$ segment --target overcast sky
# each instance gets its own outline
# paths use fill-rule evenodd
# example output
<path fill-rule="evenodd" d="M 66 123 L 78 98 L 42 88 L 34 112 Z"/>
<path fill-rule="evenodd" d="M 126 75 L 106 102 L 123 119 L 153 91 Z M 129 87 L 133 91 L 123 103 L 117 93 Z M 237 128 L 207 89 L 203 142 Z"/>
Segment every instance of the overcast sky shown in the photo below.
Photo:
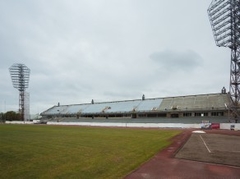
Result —
<path fill-rule="evenodd" d="M 15 63 L 24 63 L 31 71 L 29 86 L 27 90 L 30 94 L 30 109 L 32 114 L 40 113 L 58 103 L 69 104 L 90 103 L 92 99 L 96 102 L 135 99 L 140 99 L 144 93 L 146 98 L 176 96 L 197 94 L 216 93 L 220 92 L 223 86 L 229 89 L 230 50 L 226 48 L 219 48 L 215 44 L 207 13 L 207 9 L 212 0 L 83 0 L 0 0 L 0 56 L 1 60 L 0 71 L 0 112 L 5 112 L 11 110 L 18 111 L 19 94 L 17 89 L 13 88 L 8 68 Z"/>

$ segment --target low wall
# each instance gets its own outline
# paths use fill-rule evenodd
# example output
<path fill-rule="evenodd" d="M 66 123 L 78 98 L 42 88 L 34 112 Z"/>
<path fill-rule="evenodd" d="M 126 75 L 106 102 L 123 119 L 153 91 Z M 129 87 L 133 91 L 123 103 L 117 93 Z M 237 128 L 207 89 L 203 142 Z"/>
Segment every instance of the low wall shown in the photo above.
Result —
<path fill-rule="evenodd" d="M 201 124 L 190 124 L 172 123 L 109 123 L 85 122 L 47 122 L 47 124 L 52 125 L 71 125 L 86 126 L 90 126 L 115 127 L 133 127 L 150 128 L 201 128 Z"/>
<path fill-rule="evenodd" d="M 235 130 L 240 130 L 240 123 L 221 123 L 220 125 L 220 129 L 231 129 L 231 128 Z"/>
<path fill-rule="evenodd" d="M 195 128 L 200 129 L 202 125 L 203 124 L 192 124 L 174 123 L 119 123 L 101 122 L 47 122 L 48 125 L 69 125 L 86 126 L 90 126 L 109 127 L 132 127 L 151 128 Z M 220 129 L 226 129 L 230 130 L 231 129 L 236 130 L 240 130 L 240 123 L 220 123 Z M 7 121 L 4 123 L 9 124 L 35 124 L 34 120 L 33 122 L 25 121 L 27 122 L 21 121 Z"/>
<path fill-rule="evenodd" d="M 6 124 L 34 124 L 34 122 L 26 121 L 27 122 L 23 121 L 5 121 Z"/>

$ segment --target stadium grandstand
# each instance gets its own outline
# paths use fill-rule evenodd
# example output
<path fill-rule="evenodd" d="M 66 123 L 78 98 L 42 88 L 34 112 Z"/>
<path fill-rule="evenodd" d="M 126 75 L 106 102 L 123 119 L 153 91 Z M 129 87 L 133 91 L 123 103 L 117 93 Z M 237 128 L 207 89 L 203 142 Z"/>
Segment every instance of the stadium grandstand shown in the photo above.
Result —
<path fill-rule="evenodd" d="M 131 119 L 142 119 L 140 118 L 148 119 L 153 118 L 157 119 L 160 118 L 162 119 L 177 118 L 180 120 L 182 118 L 200 118 L 204 117 L 209 118 L 221 118 L 226 120 L 228 115 L 228 106 L 230 103 L 230 97 L 228 93 L 223 89 L 221 93 L 207 94 L 192 95 L 184 96 L 168 97 L 158 98 L 147 98 L 143 95 L 141 99 L 118 101 L 106 102 L 102 102 L 94 103 L 93 99 L 90 103 L 79 104 L 63 105 L 58 104 L 41 113 L 42 117 L 48 120 L 54 120 L 65 119 L 63 120 L 73 119 L 76 121 L 83 119 L 122 119 L 126 118 Z"/>

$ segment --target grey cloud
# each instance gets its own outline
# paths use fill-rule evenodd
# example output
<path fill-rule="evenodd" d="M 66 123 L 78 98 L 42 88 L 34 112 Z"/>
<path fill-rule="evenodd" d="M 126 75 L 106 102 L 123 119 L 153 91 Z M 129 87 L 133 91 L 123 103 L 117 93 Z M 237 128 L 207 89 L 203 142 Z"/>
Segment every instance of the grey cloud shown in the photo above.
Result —
<path fill-rule="evenodd" d="M 0 102 L 8 98 L 7 103 L 18 107 L 18 98 L 13 96 L 18 96 L 17 90 L 13 89 L 8 69 L 13 63 L 23 63 L 31 69 L 29 88 L 31 105 L 31 111 L 41 111 L 59 102 L 63 104 L 90 102 L 92 98 L 101 101 L 140 98 L 143 92 L 147 97 L 175 95 L 174 91 L 181 86 L 177 94 L 192 94 L 200 92 L 204 92 L 208 89 L 213 90 L 224 85 L 221 77 L 215 75 L 214 82 L 208 83 L 206 88 L 205 82 L 207 78 L 224 69 L 224 64 L 216 71 L 211 70 L 213 65 L 227 57 L 226 52 L 214 50 L 218 48 L 210 45 L 214 41 L 206 12 L 209 2 L 194 0 L 173 1 L 159 0 L 144 1 L 120 0 L 37 0 L 23 0 L 19 1 L 9 0 L 0 2 L 0 57 L 1 61 L 0 72 Z M 189 84 L 194 84 L 197 88 L 189 88 Z M 157 51 L 160 49 L 170 49 L 163 51 Z M 170 75 L 173 71 L 177 75 Z M 196 80 L 200 75 L 201 79 Z"/>
<path fill-rule="evenodd" d="M 166 51 L 156 52 L 150 55 L 150 59 L 158 63 L 157 64 L 161 67 L 159 68 L 174 70 L 181 71 L 181 70 L 185 71 L 186 70 L 190 71 L 200 66 L 202 66 L 203 60 L 199 54 L 191 50 L 181 52 L 170 50 L 164 50 Z"/>

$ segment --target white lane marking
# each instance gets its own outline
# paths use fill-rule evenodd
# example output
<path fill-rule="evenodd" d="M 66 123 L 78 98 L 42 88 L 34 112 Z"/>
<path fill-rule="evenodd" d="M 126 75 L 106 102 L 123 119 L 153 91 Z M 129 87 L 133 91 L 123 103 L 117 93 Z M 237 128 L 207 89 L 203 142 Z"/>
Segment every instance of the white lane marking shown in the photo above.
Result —
<path fill-rule="evenodd" d="M 200 137 L 202 140 L 209 153 L 211 153 L 211 151 L 204 140 L 200 134 Z"/>
<path fill-rule="evenodd" d="M 235 153 L 240 153 L 240 151 L 229 151 Z"/>
<path fill-rule="evenodd" d="M 228 150 L 230 151 L 222 150 L 215 150 L 218 152 L 222 152 L 235 153 L 240 153 L 240 151 L 232 151 Z"/>

